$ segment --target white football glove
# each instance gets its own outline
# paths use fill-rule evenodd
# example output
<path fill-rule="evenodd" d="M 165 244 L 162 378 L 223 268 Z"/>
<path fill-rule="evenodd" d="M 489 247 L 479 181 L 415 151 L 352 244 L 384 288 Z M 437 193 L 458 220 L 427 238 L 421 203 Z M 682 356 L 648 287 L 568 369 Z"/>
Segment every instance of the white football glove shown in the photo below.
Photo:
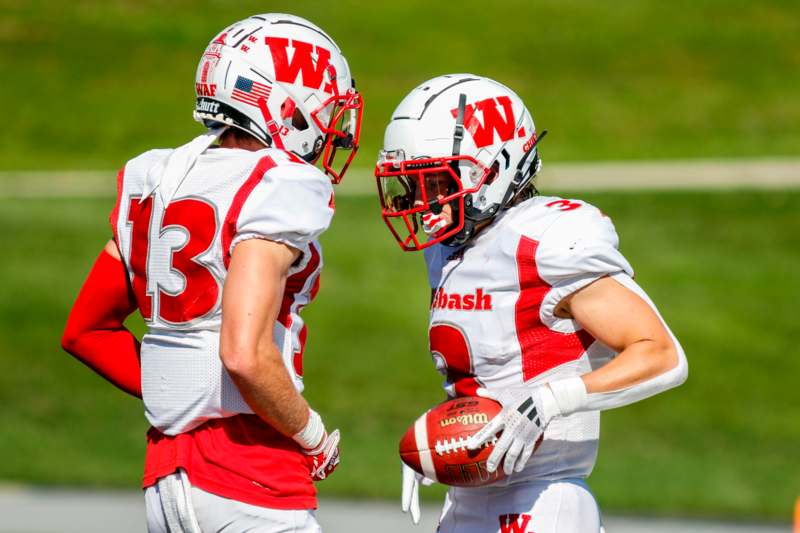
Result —
<path fill-rule="evenodd" d="M 432 485 L 434 481 L 421 475 L 405 464 L 401 462 L 402 472 L 402 485 L 401 508 L 404 513 L 410 512 L 411 518 L 414 525 L 418 524 L 420 520 L 419 489 L 420 483 L 425 486 Z"/>
<path fill-rule="evenodd" d="M 337 429 L 325 436 L 321 443 L 314 450 L 305 450 L 304 453 L 310 456 L 313 464 L 312 469 L 311 476 L 314 481 L 321 481 L 327 478 L 336 468 L 339 464 L 340 460 L 339 444 L 340 440 L 340 431 Z"/>
<path fill-rule="evenodd" d="M 479 396 L 493 399 L 501 404 L 503 410 L 467 441 L 467 448 L 471 450 L 477 449 L 494 438 L 498 432 L 503 431 L 487 461 L 487 469 L 490 473 L 495 471 L 504 456 L 503 469 L 506 475 L 523 470 L 545 428 L 554 416 L 561 414 L 552 392 L 546 384 L 532 387 L 521 386 L 497 390 L 480 388 L 476 391 Z"/>

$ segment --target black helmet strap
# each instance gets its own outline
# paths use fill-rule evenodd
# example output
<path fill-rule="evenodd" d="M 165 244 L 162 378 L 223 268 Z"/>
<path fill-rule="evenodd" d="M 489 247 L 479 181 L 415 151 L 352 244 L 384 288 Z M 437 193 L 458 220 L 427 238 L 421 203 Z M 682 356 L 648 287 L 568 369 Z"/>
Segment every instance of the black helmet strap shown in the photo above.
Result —
<path fill-rule="evenodd" d="M 463 128 L 466 103 L 466 93 L 460 93 L 454 135 L 452 154 L 455 157 L 460 155 L 461 142 L 464 136 L 464 126 Z"/>
<path fill-rule="evenodd" d="M 464 120 L 466 104 L 466 93 L 459 93 L 459 102 L 457 112 L 455 128 L 453 136 L 453 142 L 452 155 L 455 157 L 459 155 L 462 141 L 464 136 Z M 443 206 L 437 201 L 431 201 L 429 204 L 432 212 L 437 215 L 441 213 Z M 459 165 L 457 160 L 450 161 L 450 167 L 459 179 L 461 178 Z M 421 182 L 420 186 L 425 186 Z"/>

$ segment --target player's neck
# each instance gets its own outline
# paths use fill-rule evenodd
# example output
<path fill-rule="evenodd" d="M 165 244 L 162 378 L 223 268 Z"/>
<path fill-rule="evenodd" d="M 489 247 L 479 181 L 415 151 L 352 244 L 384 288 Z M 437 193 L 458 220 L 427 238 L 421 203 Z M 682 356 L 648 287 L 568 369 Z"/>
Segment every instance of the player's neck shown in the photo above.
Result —
<path fill-rule="evenodd" d="M 264 144 L 253 137 L 248 135 L 243 135 L 229 134 L 229 131 L 224 132 L 219 141 L 219 146 L 223 148 L 236 148 L 251 151 L 257 151 L 265 148 Z"/>
<path fill-rule="evenodd" d="M 533 197 L 539 192 L 534 188 L 532 187 L 517 194 L 513 199 L 508 209 L 512 209 Z M 483 230 L 490 226 L 495 221 L 497 217 L 496 217 L 476 223 L 473 236 L 476 236 Z"/>
<path fill-rule="evenodd" d="M 473 237 L 475 237 L 494 222 L 494 218 L 476 223 L 474 230 Z"/>

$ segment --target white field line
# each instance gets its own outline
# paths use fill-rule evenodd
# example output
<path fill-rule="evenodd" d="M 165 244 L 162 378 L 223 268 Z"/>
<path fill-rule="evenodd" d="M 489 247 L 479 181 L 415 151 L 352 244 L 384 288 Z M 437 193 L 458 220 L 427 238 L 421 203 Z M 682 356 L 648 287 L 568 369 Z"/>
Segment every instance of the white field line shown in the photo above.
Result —
<path fill-rule="evenodd" d="M 547 194 L 565 191 L 613 190 L 644 190 L 765 188 L 780 189 L 800 187 L 800 158 L 778 159 L 605 162 L 547 163 L 537 180 L 540 189 Z M 116 173 L 112 171 L 20 171 L 16 172 L 0 172 L 0 198 L 93 197 L 109 197 L 115 194 Z M 337 190 L 340 195 L 371 195 L 377 191 L 371 169 L 357 168 L 351 170 Z"/>

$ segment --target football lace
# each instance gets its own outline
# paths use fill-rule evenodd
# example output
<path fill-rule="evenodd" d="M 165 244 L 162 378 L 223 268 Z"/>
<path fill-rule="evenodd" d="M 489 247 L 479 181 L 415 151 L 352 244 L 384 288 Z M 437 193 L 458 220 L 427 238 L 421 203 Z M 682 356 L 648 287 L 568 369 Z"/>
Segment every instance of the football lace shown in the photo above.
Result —
<path fill-rule="evenodd" d="M 441 441 L 435 441 L 434 450 L 437 455 L 442 455 L 467 450 L 467 446 L 466 446 L 468 439 L 461 437 L 456 438 L 455 437 Z M 480 448 L 484 448 L 490 445 L 493 445 L 498 441 L 496 436 L 489 441 L 483 444 Z"/>

